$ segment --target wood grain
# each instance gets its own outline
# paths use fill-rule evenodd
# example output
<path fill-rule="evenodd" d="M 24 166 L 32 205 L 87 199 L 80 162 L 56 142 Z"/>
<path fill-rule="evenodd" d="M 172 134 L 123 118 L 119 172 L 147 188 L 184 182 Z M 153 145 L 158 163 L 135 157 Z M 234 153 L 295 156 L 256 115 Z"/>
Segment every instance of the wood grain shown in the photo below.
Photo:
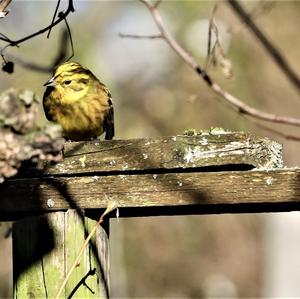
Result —
<path fill-rule="evenodd" d="M 1 211 L 52 211 L 73 208 L 86 208 L 91 209 L 107 207 L 109 202 L 116 201 L 119 208 L 148 207 L 176 207 L 180 210 L 184 206 L 197 207 L 195 206 L 217 208 L 221 206 L 233 207 L 243 204 L 251 205 L 266 204 L 296 203 L 300 201 L 300 169 L 286 169 L 284 170 L 255 171 L 199 172 L 156 174 L 78 177 L 16 180 L 7 182 L 1 187 Z M 265 212 L 270 208 L 266 207 Z"/>
<path fill-rule="evenodd" d="M 14 298 L 54 298 L 65 276 L 78 254 L 87 234 L 91 231 L 95 221 L 84 217 L 74 210 L 69 210 L 66 212 L 58 212 L 40 216 L 29 217 L 15 222 L 13 228 L 14 288 Z M 108 256 L 108 238 L 103 228 L 99 227 L 95 235 L 84 252 L 80 261 L 73 272 L 66 286 L 61 298 L 108 298 L 107 288 L 108 266 L 109 261 Z"/>
<path fill-rule="evenodd" d="M 106 208 L 109 202 L 115 201 L 120 208 L 147 208 L 172 207 L 172 213 L 190 214 L 182 207 L 192 207 L 205 213 L 207 207 L 219 211 L 219 207 L 247 204 L 293 202 L 298 200 L 298 170 L 284 170 L 279 168 L 283 165 L 281 145 L 267 138 L 260 138 L 244 133 L 222 133 L 214 134 L 205 132 L 194 136 L 180 136 L 127 140 L 65 143 L 64 161 L 55 165 L 50 165 L 43 173 L 31 168 L 25 168 L 17 177 L 6 181 L 0 185 L 0 218 L 10 213 L 52 211 L 71 209 L 91 209 Z M 160 214 L 167 213 L 149 210 L 149 214 L 153 213 Z M 140 212 L 134 211 L 127 214 L 137 216 Z"/>
<path fill-rule="evenodd" d="M 43 174 L 50 175 L 90 174 L 101 172 L 126 172 L 141 171 L 146 172 L 152 169 L 185 169 L 201 167 L 205 167 L 229 165 L 248 165 L 258 168 L 270 168 L 283 166 L 281 145 L 267 138 L 261 138 L 240 132 L 236 133 L 227 132 L 216 134 L 206 132 L 195 136 L 188 136 L 182 135 L 167 137 L 124 140 L 81 142 L 65 143 L 64 154 L 64 161 L 55 165 L 49 165 Z M 34 169 L 30 168 L 23 175 L 37 176 L 38 174 Z"/>

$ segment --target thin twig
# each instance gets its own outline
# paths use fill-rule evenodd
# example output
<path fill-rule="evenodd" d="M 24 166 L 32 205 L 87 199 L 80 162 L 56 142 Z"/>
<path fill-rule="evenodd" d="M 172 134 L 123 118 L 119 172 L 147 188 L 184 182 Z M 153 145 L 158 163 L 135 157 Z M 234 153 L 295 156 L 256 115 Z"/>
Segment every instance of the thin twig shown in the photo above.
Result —
<path fill-rule="evenodd" d="M 77 284 L 72 291 L 68 296 L 67 299 L 71 299 L 82 284 L 83 285 L 93 294 L 95 294 L 95 293 L 86 283 L 87 278 L 96 274 L 96 268 L 92 268 L 94 269 L 90 269 L 87 274 L 84 275 Z"/>
<path fill-rule="evenodd" d="M 12 0 L 2 0 L 0 3 L 0 12 L 4 12 L 5 11 L 7 7 L 10 3 Z"/>
<path fill-rule="evenodd" d="M 108 206 L 97 222 L 94 226 L 86 239 L 83 244 L 79 252 L 70 269 L 60 287 L 57 293 L 55 298 L 58 299 L 60 296 L 65 286 L 74 270 L 78 264 L 82 255 L 90 240 L 95 233 L 97 229 L 104 220 L 104 217 L 109 213 L 114 210 L 117 206 L 116 202 L 113 202 L 108 205 Z"/>
<path fill-rule="evenodd" d="M 262 124 L 258 123 L 255 124 L 255 125 L 260 128 L 264 130 L 272 133 L 277 135 L 278 136 L 287 140 L 296 141 L 300 141 L 300 136 L 293 135 L 291 134 L 287 134 L 273 128 L 271 128 Z"/>
<path fill-rule="evenodd" d="M 164 37 L 160 34 L 148 35 L 129 34 L 127 34 L 119 32 L 119 37 L 124 38 L 142 39 L 160 39 Z"/>
<path fill-rule="evenodd" d="M 233 70 L 231 61 L 226 57 L 225 52 L 221 43 L 218 29 L 217 25 L 215 21 L 215 17 L 217 9 L 217 5 L 215 4 L 212 11 L 209 22 L 208 39 L 207 55 L 204 69 L 207 73 L 211 64 L 216 67 L 221 67 L 221 69 L 225 77 L 225 78 L 229 79 L 233 78 Z M 213 46 L 211 45 L 212 43 L 213 34 L 214 34 L 215 40 Z"/>
<path fill-rule="evenodd" d="M 0 37 L 2 37 L 5 41 L 10 42 L 12 41 L 7 37 L 7 36 L 2 33 L 0 33 Z"/>
<path fill-rule="evenodd" d="M 67 59 L 70 60 L 74 55 L 74 46 L 72 36 L 70 27 L 66 18 L 64 18 L 65 23 L 67 28 L 67 31 L 68 33 L 71 46 L 71 54 L 69 58 Z"/>
<path fill-rule="evenodd" d="M 51 23 L 52 25 L 55 19 L 57 14 L 57 13 L 61 0 L 58 0 L 57 3 L 54 14 L 53 13 L 53 17 Z M 52 27 L 51 27 L 48 32 L 47 37 L 48 38 L 49 38 L 51 31 Z"/>
<path fill-rule="evenodd" d="M 210 63 L 211 57 L 211 52 L 212 32 L 214 23 L 214 19 L 217 7 L 217 4 L 215 4 L 213 8 L 209 22 L 208 38 L 207 55 L 204 69 L 207 71 Z"/>
<path fill-rule="evenodd" d="M 73 4 L 73 0 L 69 0 L 69 3 L 66 11 L 64 12 L 62 12 L 57 20 L 44 28 L 38 31 L 24 37 L 17 40 L 9 40 L 9 41 L 5 38 L 3 38 L 0 34 L 0 40 L 7 42 L 9 42 L 10 43 L 6 46 L 16 46 L 34 37 L 42 34 L 47 31 L 51 28 L 55 26 L 65 19 L 71 12 L 75 12 L 74 6 Z"/>
<path fill-rule="evenodd" d="M 265 13 L 268 13 L 274 7 L 276 3 L 271 0 L 263 0 L 259 2 L 258 3 L 249 13 L 249 15 L 252 19 L 252 20 L 257 18 L 259 16 Z"/>
<path fill-rule="evenodd" d="M 39 72 L 44 73 L 52 73 L 54 68 L 58 65 L 65 61 L 65 60 L 67 56 L 67 47 L 68 43 L 66 41 L 70 35 L 69 34 L 67 29 L 62 31 L 60 39 L 59 48 L 55 57 L 52 63 L 48 66 L 39 65 L 39 64 L 29 61 L 21 57 L 16 55 L 9 52 L 5 52 L 5 57 L 9 57 L 7 58 L 13 61 L 21 66 L 30 70 Z M 0 47 L 0 54 L 2 50 Z M 3 60 L 6 61 L 4 57 L 3 56 Z"/>
<path fill-rule="evenodd" d="M 276 4 L 276 2 L 272 0 L 261 0 L 263 1 L 259 1 L 255 7 L 249 12 L 248 13 L 251 19 L 254 20 L 258 19 L 258 18 L 267 13 L 271 11 L 271 10 Z M 239 25 L 235 24 L 230 26 L 227 28 L 227 32 L 232 33 L 230 34 L 236 33 L 240 31 L 242 26 L 244 25 L 244 21 L 242 21 Z"/>
<path fill-rule="evenodd" d="M 160 4 L 162 1 L 163 0 L 157 0 L 153 3 L 153 7 L 157 8 Z"/>
<path fill-rule="evenodd" d="M 36 64 L 36 63 L 31 62 L 24 59 L 23 58 L 10 53 L 6 53 L 5 57 L 7 57 L 12 60 L 16 63 L 25 68 L 35 71 L 43 73 L 51 73 L 53 70 L 53 68 Z"/>
<path fill-rule="evenodd" d="M 70 32 L 68 32 L 68 28 L 65 28 L 62 32 L 60 38 L 59 48 L 57 52 L 57 54 L 53 60 L 53 61 L 51 64 L 51 71 L 52 73 L 54 68 L 55 68 L 62 63 L 66 61 L 67 56 L 68 52 L 68 45 L 69 43 L 67 42 L 70 37 L 71 39 Z M 71 44 L 72 46 L 72 43 Z M 72 52 L 73 54 L 73 51 Z"/>
<path fill-rule="evenodd" d="M 285 75 L 287 78 L 300 93 L 300 79 L 288 63 L 284 56 L 280 52 L 269 40 L 246 12 L 240 4 L 235 0 L 227 0 L 232 9 L 242 21 L 261 43 L 267 52 Z"/>
<path fill-rule="evenodd" d="M 164 24 L 160 14 L 150 1 L 146 0 L 140 0 L 149 10 L 151 14 L 153 19 L 159 30 L 162 37 L 167 43 L 176 53 L 180 57 L 201 77 L 216 94 L 220 96 L 240 113 L 251 116 L 251 117 L 265 121 L 278 123 L 297 126 L 300 126 L 300 119 L 286 116 L 277 115 L 259 110 L 248 105 L 244 103 L 239 99 L 233 95 L 226 91 L 207 74 L 205 70 L 203 70 L 191 54 L 186 51 L 174 38 L 167 30 Z"/>
<path fill-rule="evenodd" d="M 8 13 L 9 11 L 6 10 L 7 6 L 9 5 L 12 0 L 2 0 L 0 3 L 0 18 L 5 17 Z"/>

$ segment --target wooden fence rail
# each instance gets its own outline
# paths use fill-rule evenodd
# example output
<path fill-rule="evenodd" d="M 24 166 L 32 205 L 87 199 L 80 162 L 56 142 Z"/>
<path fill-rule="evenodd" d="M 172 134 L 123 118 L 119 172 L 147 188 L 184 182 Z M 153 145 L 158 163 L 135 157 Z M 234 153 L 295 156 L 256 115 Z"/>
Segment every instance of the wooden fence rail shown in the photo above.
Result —
<path fill-rule="evenodd" d="M 282 146 L 267 138 L 260 138 L 242 133 L 218 132 L 207 132 L 192 136 L 181 135 L 172 137 L 124 140 L 65 143 L 64 160 L 56 165 L 48 165 L 44 171 L 39 171 L 33 167 L 26 166 L 17 177 L 9 179 L 0 186 L 0 218 L 18 219 L 21 215 L 44 214 L 17 221 L 14 228 L 14 271 L 15 297 L 34 295 L 36 297 L 52 297 L 69 266 L 90 228 L 92 219 L 86 217 L 85 210 L 94 209 L 99 218 L 99 208 L 106 208 L 111 202 L 115 202 L 120 210 L 120 217 L 132 216 L 219 213 L 284 211 L 300 209 L 300 169 L 283 169 Z M 97 234 L 65 289 L 63 298 L 77 297 L 94 298 L 108 298 L 108 270 L 109 272 L 107 237 L 106 231 L 99 229 Z M 87 287 L 85 282 L 88 278 L 92 287 Z"/>
<path fill-rule="evenodd" d="M 51 211 L 74 208 L 88 209 L 105 208 L 109 202 L 116 201 L 119 208 L 142 207 L 173 207 L 177 206 L 180 210 L 184 206 L 217 207 L 221 205 L 232 205 L 266 203 L 294 203 L 298 193 L 298 170 L 282 169 L 281 145 L 266 138 L 260 138 L 242 133 L 230 133 L 216 134 L 204 133 L 196 136 L 176 136 L 163 138 L 86 142 L 66 143 L 64 153 L 65 159 L 60 163 L 48 167 L 42 172 L 28 167 L 16 178 L 8 180 L 0 186 L 1 197 L 0 208 L 1 212 Z"/>

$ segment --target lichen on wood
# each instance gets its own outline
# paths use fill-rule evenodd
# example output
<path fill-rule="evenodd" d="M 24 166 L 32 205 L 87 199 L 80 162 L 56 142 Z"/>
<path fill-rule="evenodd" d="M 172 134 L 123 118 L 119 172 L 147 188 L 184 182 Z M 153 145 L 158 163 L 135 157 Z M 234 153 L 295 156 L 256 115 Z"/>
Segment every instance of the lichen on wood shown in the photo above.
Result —
<path fill-rule="evenodd" d="M 154 169 L 172 170 L 173 169 L 193 169 L 201 167 L 220 167 L 228 165 L 247 165 L 253 168 L 264 169 L 278 168 L 283 166 L 282 154 L 282 145 L 267 138 L 262 138 L 241 132 L 233 132 L 205 131 L 191 136 L 181 135 L 166 137 L 133 139 L 125 140 L 78 142 L 66 143 L 64 149 L 64 160 L 60 163 L 47 167 L 46 172 L 49 175 L 66 175 L 70 174 L 100 172 L 120 172 L 137 171 L 148 172 Z M 31 170 L 32 174 L 34 176 L 34 169 Z"/>
<path fill-rule="evenodd" d="M 61 136 L 61 130 L 59 126 L 50 124 L 41 129 L 38 125 L 38 110 L 39 102 L 36 96 L 32 91 L 26 90 L 20 90 L 10 89 L 0 94 L 0 183 L 4 181 L 4 178 L 10 177 L 16 175 L 19 169 L 24 161 L 31 161 L 37 164 L 39 169 L 45 165 L 43 161 L 56 162 L 62 159 L 63 138 Z"/>

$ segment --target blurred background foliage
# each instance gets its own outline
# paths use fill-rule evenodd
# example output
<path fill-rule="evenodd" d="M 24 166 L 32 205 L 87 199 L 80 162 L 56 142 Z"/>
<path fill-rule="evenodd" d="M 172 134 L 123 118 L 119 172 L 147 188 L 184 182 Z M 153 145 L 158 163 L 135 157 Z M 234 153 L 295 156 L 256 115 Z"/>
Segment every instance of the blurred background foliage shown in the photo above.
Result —
<path fill-rule="evenodd" d="M 163 41 L 158 39 L 148 40 L 121 38 L 118 33 L 145 34 L 155 34 L 157 30 L 147 9 L 139 1 L 74 1 L 76 12 L 70 15 L 68 19 L 72 32 L 75 50 L 74 59 L 92 70 L 98 78 L 110 88 L 113 98 L 115 110 L 116 138 L 120 139 L 181 134 L 186 128 L 206 129 L 212 126 L 238 131 L 244 131 L 263 136 L 268 136 L 284 144 L 285 163 L 289 166 L 299 165 L 300 159 L 298 152 L 299 143 L 286 140 L 263 130 L 251 120 L 238 114 L 212 92 L 208 87 Z M 112 248 L 111 260 L 112 268 L 111 279 L 112 295 L 116 297 L 180 297 L 184 298 L 233 297 L 259 297 L 265 294 L 264 228 L 266 215 L 212 215 L 208 216 L 141 218 L 112 220 L 111 238 Z M 208 25 L 213 6 L 217 4 L 216 20 L 222 45 L 233 66 L 234 77 L 227 80 L 220 68 L 210 68 L 209 73 L 220 85 L 246 103 L 264 111 L 298 117 L 300 109 L 299 94 L 286 79 L 258 42 L 232 12 L 226 2 L 216 1 L 183 1 L 163 1 L 159 7 L 167 27 L 181 44 L 194 55 L 203 67 L 206 58 Z M 248 12 L 264 7 L 254 19 L 268 37 L 282 52 L 295 70 L 300 70 L 300 42 L 298 30 L 300 15 L 300 1 L 276 1 L 272 2 L 252 1 L 242 3 Z M 14 1 L 8 6 L 11 10 L 8 16 L 1 20 L 1 32 L 14 40 L 50 24 L 57 1 Z M 53 29 L 49 39 L 42 35 L 13 48 L 8 48 L 5 53 L 21 57 L 25 60 L 47 66 L 52 62 L 57 52 L 61 30 L 66 26 L 62 23 Z M 1 73 L 0 88 L 1 92 L 11 87 L 32 89 L 42 98 L 44 90 L 43 83 L 52 75 L 23 68 L 17 64 L 13 74 Z M 297 134 L 297 128 L 268 124 L 270 127 Z M 40 120 L 41 124 L 46 122 L 41 106 Z M 67 2 L 62 0 L 61 9 L 67 6 Z"/>

